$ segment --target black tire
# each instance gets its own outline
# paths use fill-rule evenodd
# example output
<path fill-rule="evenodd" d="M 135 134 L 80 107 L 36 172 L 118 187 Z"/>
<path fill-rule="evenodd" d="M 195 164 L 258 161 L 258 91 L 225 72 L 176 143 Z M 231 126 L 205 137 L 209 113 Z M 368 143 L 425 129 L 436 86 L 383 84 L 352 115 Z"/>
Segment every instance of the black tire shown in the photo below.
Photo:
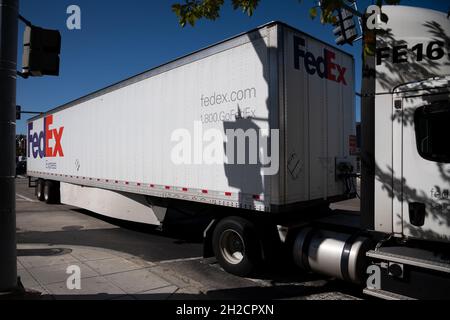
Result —
<path fill-rule="evenodd" d="M 44 201 L 48 204 L 57 204 L 59 201 L 59 183 L 52 181 L 48 181 L 48 179 L 45 183 L 44 188 Z"/>
<path fill-rule="evenodd" d="M 42 179 L 38 179 L 36 183 L 35 192 L 35 194 L 38 200 L 40 201 L 44 201 L 44 189 L 45 181 Z"/>
<path fill-rule="evenodd" d="M 240 217 L 230 217 L 224 219 L 218 223 L 214 231 L 212 241 L 213 250 L 216 258 L 224 270 L 234 275 L 245 277 L 254 273 L 261 261 L 261 247 L 257 235 L 257 229 L 254 223 Z"/>

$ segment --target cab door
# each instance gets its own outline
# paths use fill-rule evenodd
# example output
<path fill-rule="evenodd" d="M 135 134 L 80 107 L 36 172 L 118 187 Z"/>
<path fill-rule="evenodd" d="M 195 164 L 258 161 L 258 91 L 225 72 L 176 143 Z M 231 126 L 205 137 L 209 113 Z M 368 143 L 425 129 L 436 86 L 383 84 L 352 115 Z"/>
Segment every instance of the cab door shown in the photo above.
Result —
<path fill-rule="evenodd" d="M 394 203 L 393 221 L 395 233 L 404 237 L 411 238 L 436 241 L 450 242 L 450 100 L 449 87 L 439 93 L 433 90 L 410 92 L 406 95 L 397 93 L 394 98 L 394 109 L 393 130 L 394 134 L 393 167 L 395 174 L 393 179 Z"/>

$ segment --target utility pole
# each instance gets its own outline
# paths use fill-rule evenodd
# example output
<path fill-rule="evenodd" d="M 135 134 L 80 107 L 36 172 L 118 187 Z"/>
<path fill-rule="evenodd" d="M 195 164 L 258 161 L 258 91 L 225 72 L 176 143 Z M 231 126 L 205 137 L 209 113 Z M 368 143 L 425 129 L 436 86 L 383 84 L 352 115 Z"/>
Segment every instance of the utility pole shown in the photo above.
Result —
<path fill-rule="evenodd" d="M 0 293 L 5 293 L 14 291 L 17 287 L 17 271 L 16 230 L 15 199 L 15 163 L 16 107 L 17 50 L 18 40 L 18 18 L 19 0 L 0 0 Z"/>

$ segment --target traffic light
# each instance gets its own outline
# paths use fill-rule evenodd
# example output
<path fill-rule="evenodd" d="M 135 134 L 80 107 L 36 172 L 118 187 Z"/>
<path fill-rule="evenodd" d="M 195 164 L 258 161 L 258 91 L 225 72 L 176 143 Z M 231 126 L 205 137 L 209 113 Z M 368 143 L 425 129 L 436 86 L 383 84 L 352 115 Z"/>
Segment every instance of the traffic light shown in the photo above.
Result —
<path fill-rule="evenodd" d="M 17 104 L 16 109 L 16 120 L 21 120 L 21 106 L 18 106 Z"/>
<path fill-rule="evenodd" d="M 24 38 L 23 61 L 22 59 L 23 69 L 22 73 L 26 76 L 33 76 L 37 77 L 46 75 L 57 76 L 59 75 L 59 70 L 60 60 L 59 56 L 61 49 L 61 36 L 59 31 L 55 30 L 49 30 L 33 26 L 26 26 L 24 34 Z"/>
<path fill-rule="evenodd" d="M 353 42 L 358 36 L 354 19 L 354 15 L 348 10 L 343 8 L 337 10 L 336 21 L 334 24 L 335 28 L 333 32 L 336 37 L 336 45 L 352 44 Z"/>

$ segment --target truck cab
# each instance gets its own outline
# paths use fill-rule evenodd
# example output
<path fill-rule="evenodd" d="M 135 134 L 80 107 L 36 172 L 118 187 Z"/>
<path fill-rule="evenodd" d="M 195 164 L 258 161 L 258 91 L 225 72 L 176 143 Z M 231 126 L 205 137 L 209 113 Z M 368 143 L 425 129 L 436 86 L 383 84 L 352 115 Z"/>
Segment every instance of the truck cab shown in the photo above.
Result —
<path fill-rule="evenodd" d="M 450 58 L 449 54 L 450 20 L 445 13 L 419 8 L 400 6 L 386 6 L 381 9 L 388 19 L 376 33 L 376 55 L 365 59 L 366 69 L 374 72 L 365 72 L 365 96 L 363 100 L 363 147 L 365 152 L 363 166 L 362 214 L 367 222 L 365 228 L 385 237 L 375 248 L 366 254 L 372 264 L 369 270 L 369 278 L 365 292 L 370 295 L 390 299 L 441 299 L 450 295 L 450 149 L 448 138 L 450 134 Z"/>

